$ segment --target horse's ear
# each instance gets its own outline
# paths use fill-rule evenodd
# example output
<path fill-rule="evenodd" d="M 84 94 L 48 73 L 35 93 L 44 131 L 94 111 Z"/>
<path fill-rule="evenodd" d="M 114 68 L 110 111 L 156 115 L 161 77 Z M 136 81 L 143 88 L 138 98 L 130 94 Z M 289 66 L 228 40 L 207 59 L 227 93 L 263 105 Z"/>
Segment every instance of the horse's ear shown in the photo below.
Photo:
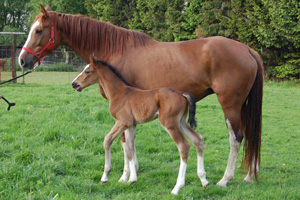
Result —
<path fill-rule="evenodd" d="M 45 10 L 49 12 L 50 10 L 51 12 L 50 6 L 47 4 L 45 8 Z"/>
<path fill-rule="evenodd" d="M 47 4 L 46 9 L 43 7 L 44 6 L 40 4 L 41 12 L 42 12 L 44 17 L 48 17 L 49 16 L 48 13 L 47 8 L 48 6 L 50 10 L 50 8 Z"/>

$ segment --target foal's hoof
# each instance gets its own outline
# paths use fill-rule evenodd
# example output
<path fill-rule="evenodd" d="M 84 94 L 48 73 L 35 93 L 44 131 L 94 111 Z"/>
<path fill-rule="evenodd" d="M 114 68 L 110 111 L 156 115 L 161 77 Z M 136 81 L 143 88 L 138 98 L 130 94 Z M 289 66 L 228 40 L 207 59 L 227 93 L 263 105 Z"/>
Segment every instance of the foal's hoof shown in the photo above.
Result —
<path fill-rule="evenodd" d="M 103 185 L 108 182 L 106 181 L 101 181 L 101 185 Z"/>
<path fill-rule="evenodd" d="M 206 189 L 207 189 L 209 184 L 208 182 L 207 184 L 203 186 L 205 190 Z"/>
<path fill-rule="evenodd" d="M 133 184 L 137 182 L 137 180 L 128 180 L 129 185 L 130 184 Z"/>
<path fill-rule="evenodd" d="M 244 179 L 243 182 L 251 184 L 255 183 L 253 181 L 253 180 Z"/>

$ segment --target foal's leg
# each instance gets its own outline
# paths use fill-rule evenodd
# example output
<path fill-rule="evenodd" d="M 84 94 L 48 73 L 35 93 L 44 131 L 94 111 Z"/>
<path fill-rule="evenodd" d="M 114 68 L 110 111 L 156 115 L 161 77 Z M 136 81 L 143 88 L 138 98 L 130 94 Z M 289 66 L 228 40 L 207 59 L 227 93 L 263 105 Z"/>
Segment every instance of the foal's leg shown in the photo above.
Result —
<path fill-rule="evenodd" d="M 122 145 L 122 147 L 124 151 L 124 168 L 123 173 L 121 177 L 118 182 L 126 182 L 128 180 L 130 173 L 128 158 L 127 159 L 126 144 L 125 133 L 124 131 L 121 135 Z"/>
<path fill-rule="evenodd" d="M 108 176 L 112 168 L 111 165 L 111 145 L 117 136 L 121 134 L 127 127 L 122 123 L 118 121 L 117 120 L 115 124 L 113 127 L 110 132 L 106 135 L 104 141 L 105 157 L 105 161 L 104 172 L 101 179 L 101 182 L 104 183 L 108 181 Z"/>
<path fill-rule="evenodd" d="M 128 181 L 129 183 L 133 183 L 137 181 L 137 173 L 136 158 L 134 142 L 135 136 L 135 126 L 132 126 L 127 129 L 129 131 L 125 132 L 126 142 L 126 149 L 128 161 L 129 162 L 130 176 Z"/>
<path fill-rule="evenodd" d="M 204 167 L 204 161 L 203 154 L 204 147 L 203 142 L 203 138 L 201 134 L 194 131 L 187 123 L 185 118 L 182 118 L 180 122 L 180 126 L 183 131 L 184 135 L 188 137 L 195 147 L 197 152 L 197 161 L 198 159 L 197 168 L 197 174 L 200 179 L 203 186 L 205 189 L 209 184 L 209 183 L 206 178 L 206 173 Z"/>
<path fill-rule="evenodd" d="M 129 183 L 132 183 L 137 181 L 137 177 L 136 173 L 138 169 L 136 154 L 134 143 L 135 135 L 135 126 L 131 126 L 125 131 L 124 140 L 126 141 L 122 141 L 122 145 L 124 150 L 124 171 L 122 176 L 119 180 L 119 182 L 125 182 L 128 180 Z M 128 179 L 129 177 L 129 181 Z"/>
<path fill-rule="evenodd" d="M 185 177 L 188 157 L 190 145 L 188 141 L 185 138 L 183 134 L 180 129 L 178 120 L 166 119 L 160 115 L 159 120 L 165 129 L 170 135 L 176 144 L 178 149 L 180 153 L 180 165 L 179 172 L 176 184 L 171 193 L 175 195 L 177 195 L 179 191 L 185 184 Z"/>

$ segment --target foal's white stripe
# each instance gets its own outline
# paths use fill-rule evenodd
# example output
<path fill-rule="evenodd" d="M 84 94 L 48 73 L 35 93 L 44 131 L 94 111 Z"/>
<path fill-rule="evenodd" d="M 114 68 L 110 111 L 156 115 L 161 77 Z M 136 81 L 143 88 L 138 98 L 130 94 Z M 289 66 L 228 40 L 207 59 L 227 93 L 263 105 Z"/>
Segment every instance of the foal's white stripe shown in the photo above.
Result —
<path fill-rule="evenodd" d="M 187 163 L 185 163 L 181 158 L 180 160 L 180 165 L 179 172 L 177 180 L 177 182 L 171 193 L 175 195 L 177 195 L 181 187 L 182 188 L 185 184 L 185 177 L 186 173 Z"/>
<path fill-rule="evenodd" d="M 32 35 L 32 34 L 36 27 L 40 25 L 40 22 L 37 20 L 32 26 L 31 28 L 25 44 L 24 47 L 27 47 L 29 42 L 30 42 Z M 22 49 L 20 53 L 18 61 L 20 66 L 21 66 L 21 60 L 20 62 L 22 54 L 26 51 Z"/>
<path fill-rule="evenodd" d="M 82 75 L 85 70 L 91 65 L 89 63 L 84 69 L 72 82 L 76 81 L 78 77 Z"/>

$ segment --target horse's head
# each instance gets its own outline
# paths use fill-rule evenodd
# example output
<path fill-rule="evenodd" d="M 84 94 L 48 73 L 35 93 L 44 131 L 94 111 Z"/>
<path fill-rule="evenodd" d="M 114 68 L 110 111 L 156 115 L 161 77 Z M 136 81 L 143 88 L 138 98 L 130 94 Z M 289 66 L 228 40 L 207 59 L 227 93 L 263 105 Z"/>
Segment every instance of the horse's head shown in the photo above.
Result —
<path fill-rule="evenodd" d="M 25 44 L 23 47 L 21 52 L 19 56 L 19 65 L 22 67 L 31 69 L 34 68 L 36 63 L 40 64 L 40 59 L 45 56 L 51 53 L 53 49 L 58 48 L 57 37 L 55 33 L 54 35 L 55 30 L 54 29 L 54 23 L 50 15 L 50 7 L 47 5 L 45 9 L 42 5 L 40 5 L 41 9 L 41 14 L 37 15 L 35 20 L 32 25 L 27 39 Z"/>
<path fill-rule="evenodd" d="M 91 55 L 90 58 L 90 64 L 88 64 L 82 72 L 73 80 L 72 85 L 73 88 L 80 92 L 85 88 L 98 82 L 98 77 L 99 77 L 97 72 L 98 64 L 94 57 L 94 55 Z"/>

